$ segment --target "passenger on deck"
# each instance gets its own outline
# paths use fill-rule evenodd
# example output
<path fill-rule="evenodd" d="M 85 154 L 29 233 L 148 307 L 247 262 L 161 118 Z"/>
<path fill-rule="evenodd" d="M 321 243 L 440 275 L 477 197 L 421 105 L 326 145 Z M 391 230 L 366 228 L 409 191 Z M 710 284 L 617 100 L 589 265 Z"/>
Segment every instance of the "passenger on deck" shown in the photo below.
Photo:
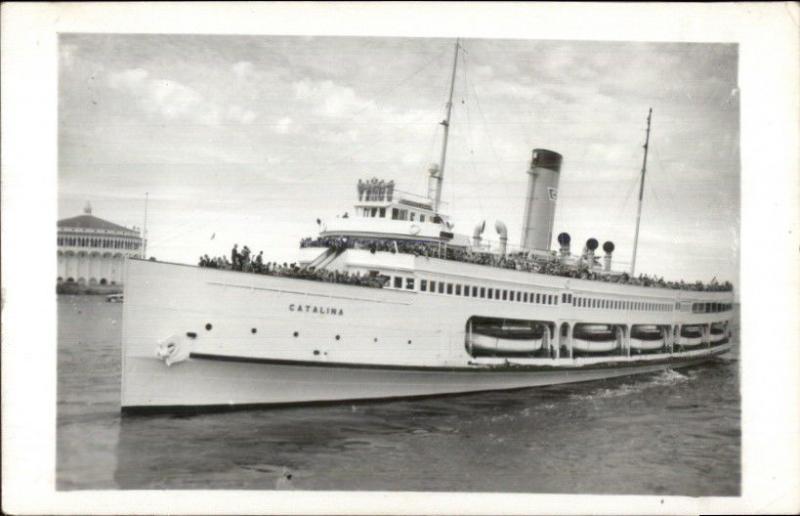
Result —
<path fill-rule="evenodd" d="M 231 252 L 231 263 L 234 269 L 237 269 L 239 265 L 239 259 L 238 244 L 234 244 L 233 248 Z"/>

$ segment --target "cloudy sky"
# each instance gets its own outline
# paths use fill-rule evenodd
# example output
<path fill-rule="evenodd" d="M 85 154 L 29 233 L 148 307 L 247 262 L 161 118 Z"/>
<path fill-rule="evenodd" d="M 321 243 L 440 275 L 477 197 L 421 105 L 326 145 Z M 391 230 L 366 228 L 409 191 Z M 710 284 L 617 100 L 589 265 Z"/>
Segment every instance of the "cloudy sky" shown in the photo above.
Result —
<path fill-rule="evenodd" d="M 315 37 L 99 35 L 66 34 L 60 37 L 59 129 L 59 218 L 79 214 L 88 199 L 96 215 L 127 226 L 143 224 L 145 192 L 149 192 L 149 254 L 168 261 L 194 262 L 201 253 L 227 253 L 232 243 L 247 244 L 274 260 L 292 260 L 300 237 L 315 234 L 315 218 L 330 218 L 352 209 L 358 178 L 394 179 L 401 190 L 424 194 L 427 164 L 437 161 L 454 41 L 445 39 Z M 549 148 L 564 155 L 554 231 L 570 231 L 576 246 L 590 237 L 616 242 L 619 266 L 630 262 L 647 110 L 654 112 L 637 269 L 675 279 L 738 279 L 739 205 L 739 105 L 736 45 L 715 44 L 484 40 L 466 39 L 459 65 L 443 198 L 459 232 L 468 233 L 481 220 L 506 222 L 513 243 L 519 243 L 528 162 L 533 147 Z"/>

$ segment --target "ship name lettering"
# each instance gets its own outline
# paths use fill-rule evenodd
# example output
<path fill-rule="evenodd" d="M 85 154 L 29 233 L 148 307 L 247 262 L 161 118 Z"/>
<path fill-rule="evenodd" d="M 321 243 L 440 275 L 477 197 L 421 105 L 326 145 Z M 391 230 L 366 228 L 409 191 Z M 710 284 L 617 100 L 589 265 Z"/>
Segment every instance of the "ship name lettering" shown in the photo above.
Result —
<path fill-rule="evenodd" d="M 335 307 L 325 307 L 309 305 L 294 304 L 290 304 L 288 308 L 292 312 L 304 312 L 317 314 L 324 315 L 334 315 L 343 316 L 343 309 Z"/>

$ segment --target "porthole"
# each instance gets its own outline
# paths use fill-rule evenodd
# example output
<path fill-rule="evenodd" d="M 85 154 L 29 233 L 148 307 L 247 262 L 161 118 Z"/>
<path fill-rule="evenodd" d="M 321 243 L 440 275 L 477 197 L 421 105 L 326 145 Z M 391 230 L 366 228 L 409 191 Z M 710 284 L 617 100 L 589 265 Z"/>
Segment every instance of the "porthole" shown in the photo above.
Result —
<path fill-rule="evenodd" d="M 340 335 L 337 334 L 335 337 L 335 340 L 338 340 L 336 341 L 340 340 L 341 336 L 340 338 Z"/>
<path fill-rule="evenodd" d="M 251 332 L 252 334 L 256 334 L 257 333 L 257 329 L 254 327 L 255 328 L 251 328 Z"/>
<path fill-rule="evenodd" d="M 316 357 L 317 356 L 320 354 L 319 350 L 314 350 L 313 353 Z"/>
<path fill-rule="evenodd" d="M 206 323 L 205 328 L 208 332 L 209 331 L 212 329 L 212 324 L 210 323 Z"/>
<path fill-rule="evenodd" d="M 299 332 L 295 331 L 294 333 L 293 331 L 293 335 L 295 338 L 299 336 Z"/>
<path fill-rule="evenodd" d="M 413 342 L 410 340 L 408 340 L 407 343 L 410 344 Z"/>
<path fill-rule="evenodd" d="M 374 339 L 374 342 L 378 342 L 378 338 L 376 336 Z"/>

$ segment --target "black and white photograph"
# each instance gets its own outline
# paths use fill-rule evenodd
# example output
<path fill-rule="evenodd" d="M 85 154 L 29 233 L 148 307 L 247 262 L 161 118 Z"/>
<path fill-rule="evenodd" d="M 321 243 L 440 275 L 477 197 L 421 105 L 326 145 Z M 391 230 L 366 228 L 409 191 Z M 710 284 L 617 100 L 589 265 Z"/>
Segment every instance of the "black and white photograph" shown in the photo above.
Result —
<path fill-rule="evenodd" d="M 743 44 L 733 39 L 589 37 L 441 31 L 428 34 L 311 31 L 266 33 L 190 30 L 72 30 L 53 33 L 53 182 L 42 297 L 53 304 L 51 341 L 38 352 L 51 354 L 52 488 L 56 495 L 182 491 L 274 493 L 290 497 L 332 492 L 497 495 L 627 495 L 654 502 L 641 512 L 683 512 L 703 505 L 664 505 L 666 500 L 742 499 L 745 493 L 747 407 L 776 407 L 798 396 L 748 390 L 747 350 L 790 362 L 798 357 L 765 322 L 741 323 L 748 303 L 762 305 L 758 281 L 744 287 L 747 224 Z M 759 166 L 756 181 L 774 182 L 775 202 L 797 185 Z M 760 250 L 762 281 L 780 281 L 770 273 L 770 256 L 785 252 L 783 242 Z M 798 496 L 783 491 L 772 505 L 750 505 L 752 511 L 787 510 Z M 4 250 L 16 234 L 6 235 L 9 188 L 4 188 Z M 3 277 L 25 273 L 3 263 Z M 780 288 L 796 289 L 797 271 Z M 4 326 L 10 297 L 3 288 Z"/>

